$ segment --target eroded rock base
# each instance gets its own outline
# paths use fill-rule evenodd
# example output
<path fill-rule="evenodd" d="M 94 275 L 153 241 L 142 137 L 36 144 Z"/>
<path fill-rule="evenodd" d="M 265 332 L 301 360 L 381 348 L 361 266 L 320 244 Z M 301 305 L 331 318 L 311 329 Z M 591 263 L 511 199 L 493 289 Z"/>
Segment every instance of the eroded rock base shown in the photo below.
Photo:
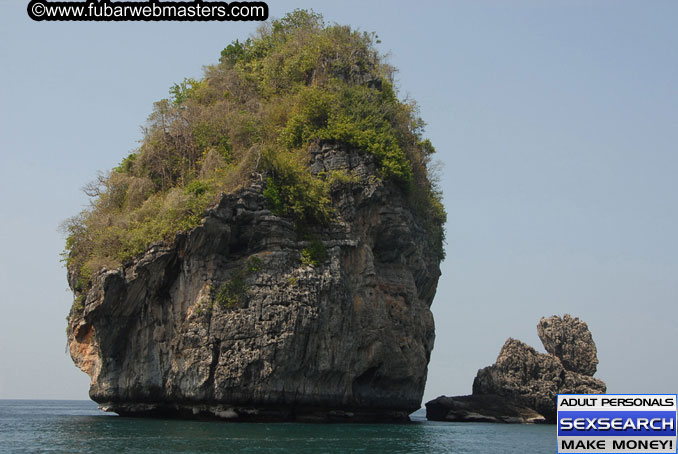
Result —
<path fill-rule="evenodd" d="M 469 395 L 465 396 L 450 397 L 442 396 L 432 401 L 426 403 L 427 419 L 437 421 L 462 422 L 524 423 L 546 423 L 546 418 L 533 409 L 510 401 L 501 396 L 491 395 Z"/>
<path fill-rule="evenodd" d="M 407 412 L 388 409 L 331 409 L 316 407 L 257 407 L 218 405 L 200 405 L 168 403 L 112 403 L 108 402 L 100 405 L 101 410 L 116 413 L 121 416 L 128 417 L 145 417 L 177 419 L 217 420 L 239 422 L 285 422 L 354 423 L 372 423 L 376 422 L 401 423 L 410 421 Z"/>

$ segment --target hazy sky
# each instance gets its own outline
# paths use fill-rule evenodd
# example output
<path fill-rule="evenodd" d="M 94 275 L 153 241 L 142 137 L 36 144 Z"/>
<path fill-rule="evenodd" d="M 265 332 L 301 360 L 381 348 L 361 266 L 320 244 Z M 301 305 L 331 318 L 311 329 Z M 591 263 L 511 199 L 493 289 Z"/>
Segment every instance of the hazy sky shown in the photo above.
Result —
<path fill-rule="evenodd" d="M 599 377 L 607 382 L 610 393 L 675 393 L 678 389 L 676 326 L 678 316 L 678 3 L 667 1 L 468 1 L 462 2 L 268 1 L 273 18 L 296 8 L 314 8 L 328 20 L 377 32 L 398 71 L 400 94 L 416 99 L 443 166 L 442 182 L 448 214 L 447 255 L 433 308 L 438 331 L 424 401 L 442 394 L 468 394 L 477 369 L 492 364 L 507 337 L 518 338 L 543 351 L 535 330 L 539 317 L 570 313 L 587 321 L 599 349 Z M 185 77 L 200 77 L 202 65 L 217 63 L 221 49 L 234 39 L 245 39 L 258 23 L 106 23 L 34 23 L 26 15 L 27 0 L 0 0 L 0 398 L 87 398 L 89 379 L 73 365 L 66 352 L 65 319 L 72 300 L 59 256 L 64 243 L 58 223 L 82 209 L 87 199 L 79 189 L 100 171 L 112 168 L 135 147 L 153 102 L 167 96 L 169 86 Z"/>

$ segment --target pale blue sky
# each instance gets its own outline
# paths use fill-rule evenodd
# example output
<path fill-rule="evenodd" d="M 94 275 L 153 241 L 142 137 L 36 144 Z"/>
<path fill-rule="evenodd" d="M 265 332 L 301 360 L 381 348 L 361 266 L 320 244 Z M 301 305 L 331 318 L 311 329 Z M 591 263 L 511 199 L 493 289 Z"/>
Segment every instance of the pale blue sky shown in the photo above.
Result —
<path fill-rule="evenodd" d="M 539 317 L 568 312 L 587 320 L 599 349 L 599 374 L 613 393 L 665 393 L 678 391 L 676 325 L 678 318 L 678 59 L 678 3 L 667 1 L 495 1 L 436 2 L 268 1 L 272 16 L 278 17 L 295 8 L 313 8 L 327 19 L 378 33 L 398 72 L 401 94 L 417 99 L 430 136 L 444 164 L 442 182 L 449 216 L 447 258 L 433 308 L 438 332 L 424 400 L 443 394 L 468 394 L 477 369 L 492 364 L 507 337 L 519 338 L 542 350 L 535 331 Z M 59 256 L 64 244 L 57 225 L 87 204 L 79 188 L 102 170 L 109 169 L 136 147 L 142 125 L 154 101 L 167 96 L 169 86 L 185 77 L 200 77 L 202 65 L 217 62 L 221 50 L 232 40 L 246 38 L 257 23 L 35 23 L 27 17 L 24 0 L 0 0 L 0 295 L 0 398 L 87 398 L 88 378 L 74 367 L 65 350 L 65 317 L 72 302 Z"/>

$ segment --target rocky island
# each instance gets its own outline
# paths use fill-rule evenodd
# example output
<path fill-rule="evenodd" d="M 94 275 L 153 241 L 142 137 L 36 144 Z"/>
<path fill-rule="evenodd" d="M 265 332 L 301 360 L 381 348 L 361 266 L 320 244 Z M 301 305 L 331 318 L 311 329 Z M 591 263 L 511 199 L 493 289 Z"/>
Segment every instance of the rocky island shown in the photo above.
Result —
<path fill-rule="evenodd" d="M 535 349 L 516 339 L 509 338 L 502 348 L 495 364 L 478 371 L 473 383 L 473 394 L 469 396 L 450 397 L 442 396 L 426 404 L 428 419 L 442 421 L 500 422 L 519 423 L 554 423 L 556 418 L 556 394 L 600 394 L 606 391 L 605 383 L 593 377 L 598 363 L 596 347 L 586 323 L 567 314 L 563 317 L 555 316 L 541 319 L 537 326 L 539 336 L 548 354 L 539 353 Z"/>
<path fill-rule="evenodd" d="M 414 108 L 398 99 L 392 85 L 392 68 L 382 62 L 372 43 L 374 36 L 337 25 L 327 26 L 315 13 L 297 11 L 262 28 L 256 37 L 227 46 L 218 65 L 208 67 L 202 80 L 187 79 L 171 89 L 171 98 L 157 103 L 141 146 L 116 168 L 85 189 L 93 198 L 92 207 L 66 223 L 68 280 L 76 298 L 68 317 L 68 346 L 74 363 L 91 377 L 90 395 L 103 409 L 123 415 L 246 420 L 364 421 L 402 421 L 420 407 L 435 334 L 431 307 L 440 273 L 445 215 L 438 190 L 429 178 L 428 167 L 433 148 L 421 135 L 423 122 L 416 117 Z"/>

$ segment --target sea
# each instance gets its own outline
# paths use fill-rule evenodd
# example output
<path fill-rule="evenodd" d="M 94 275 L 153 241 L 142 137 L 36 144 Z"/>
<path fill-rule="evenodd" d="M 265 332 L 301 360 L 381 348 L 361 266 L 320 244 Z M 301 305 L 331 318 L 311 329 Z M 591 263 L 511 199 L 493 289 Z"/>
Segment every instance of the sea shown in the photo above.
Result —
<path fill-rule="evenodd" d="M 296 454 L 375 453 L 462 453 L 543 454 L 556 452 L 556 428 L 552 425 L 519 425 L 480 423 L 448 423 L 426 421 L 424 408 L 411 415 L 412 422 L 407 424 L 315 424 L 293 423 L 245 423 L 151 419 L 121 417 L 100 411 L 96 403 L 88 401 L 12 400 L 0 400 L 0 453 L 94 453 L 98 454 L 239 453 L 292 453 Z"/>

